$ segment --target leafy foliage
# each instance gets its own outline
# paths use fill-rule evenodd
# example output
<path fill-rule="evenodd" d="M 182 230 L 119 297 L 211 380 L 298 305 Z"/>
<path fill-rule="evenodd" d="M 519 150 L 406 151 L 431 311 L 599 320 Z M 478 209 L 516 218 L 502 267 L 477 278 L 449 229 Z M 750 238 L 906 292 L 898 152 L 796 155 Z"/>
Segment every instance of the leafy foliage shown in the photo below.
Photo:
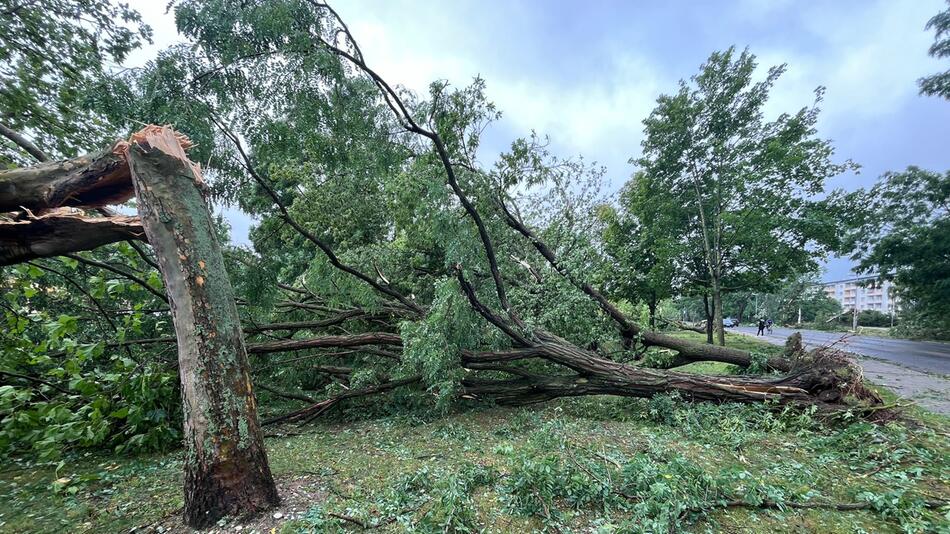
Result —
<path fill-rule="evenodd" d="M 126 337 L 159 332 L 166 327 L 143 311 L 151 295 L 138 285 L 127 280 L 97 276 L 83 276 L 84 265 L 65 257 L 61 260 L 45 260 L 15 267 L 4 285 L 3 316 L 5 327 L 0 335 L 0 375 L 4 375 L 6 385 L 0 386 L 0 452 L 6 454 L 30 451 L 42 459 L 56 459 L 64 452 L 75 448 L 110 445 L 118 450 L 163 450 L 176 443 L 179 434 L 180 412 L 177 400 L 177 376 L 165 361 L 154 359 L 140 350 L 106 349 L 104 339 L 122 340 Z M 69 314 L 87 305 L 107 315 L 116 307 L 129 307 L 129 312 L 112 319 L 100 317 L 98 326 L 81 321 L 81 316 Z M 96 253 L 105 259 L 117 252 L 103 250 Z M 134 255 L 126 244 L 117 249 Z M 160 281 L 153 279 L 157 287 L 161 289 Z"/>
<path fill-rule="evenodd" d="M 950 219 L 947 206 L 950 201 L 950 172 L 932 172 L 911 166 L 906 171 L 886 173 L 872 189 L 854 192 L 847 199 L 854 215 L 845 248 L 852 252 L 852 259 L 858 261 L 858 272 L 878 274 L 881 278 L 893 280 L 908 320 L 907 328 L 916 325 L 920 331 L 941 337 L 950 336 Z"/>
<path fill-rule="evenodd" d="M 950 58 L 950 6 L 947 9 L 939 13 L 928 21 L 926 28 L 935 31 L 934 42 L 929 49 L 929 55 L 936 58 Z M 950 99 L 950 70 L 935 74 L 922 78 L 918 82 L 922 94 Z"/>
<path fill-rule="evenodd" d="M 111 76 L 111 71 L 125 60 L 129 53 L 151 39 L 151 31 L 133 8 L 106 0 L 45 0 L 41 2 L 3 0 L 0 6 L 0 65 L 0 113 L 3 125 L 19 133 L 30 136 L 39 147 L 54 156 L 75 156 L 77 151 L 97 149 L 117 133 L 114 125 L 99 112 L 98 91 Z M 20 150 L 5 143 L 0 146 L 0 164 L 30 162 Z"/>

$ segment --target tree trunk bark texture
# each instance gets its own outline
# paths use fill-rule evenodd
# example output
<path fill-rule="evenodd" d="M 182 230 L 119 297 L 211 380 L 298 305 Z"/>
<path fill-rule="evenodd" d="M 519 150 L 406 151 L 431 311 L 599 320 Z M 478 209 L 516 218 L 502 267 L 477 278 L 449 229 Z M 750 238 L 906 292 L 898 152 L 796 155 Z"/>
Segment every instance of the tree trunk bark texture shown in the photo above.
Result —
<path fill-rule="evenodd" d="M 38 215 L 46 210 L 61 207 L 95 207 L 121 203 L 132 197 L 133 191 L 130 181 L 129 168 L 124 156 L 117 150 L 111 147 L 97 154 L 91 154 L 68 160 L 45 162 L 35 166 L 18 168 L 0 172 L 0 212 L 8 212 L 26 208 Z"/>
<path fill-rule="evenodd" d="M 713 318 L 713 325 L 716 341 L 721 346 L 725 346 L 725 336 L 722 297 L 722 292 L 720 287 L 718 278 L 713 278 L 712 296 Z"/>
<path fill-rule="evenodd" d="M 278 504 L 279 498 L 268 464 L 258 418 L 241 327 L 233 293 L 203 194 L 200 170 L 187 158 L 176 134 L 169 128 L 149 126 L 134 136 L 127 152 L 142 223 L 158 259 L 169 300 L 178 343 L 178 354 L 185 418 L 185 519 L 189 525 L 199 528 L 211 525 L 225 515 L 252 513 Z"/>
<path fill-rule="evenodd" d="M 44 215 L 28 217 L 19 220 L 7 221 L 0 220 L 0 266 L 15 264 L 38 258 L 56 256 L 68 253 L 93 249 L 106 244 L 132 239 L 145 240 L 145 233 L 137 217 L 116 216 L 112 217 L 88 217 L 75 213 L 66 213 L 61 209 Z"/>
<path fill-rule="evenodd" d="M 655 298 L 651 298 L 648 302 L 649 318 L 649 326 L 650 330 L 655 331 L 656 329 L 656 318 L 657 302 Z"/>

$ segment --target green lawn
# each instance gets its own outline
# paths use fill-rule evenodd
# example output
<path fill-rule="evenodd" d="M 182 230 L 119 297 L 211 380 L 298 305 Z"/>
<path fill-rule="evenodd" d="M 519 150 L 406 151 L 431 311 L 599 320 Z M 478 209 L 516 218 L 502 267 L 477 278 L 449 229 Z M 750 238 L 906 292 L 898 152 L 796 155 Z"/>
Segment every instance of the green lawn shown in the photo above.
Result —
<path fill-rule="evenodd" d="M 369 525 L 395 520 L 378 530 L 385 532 L 441 531 L 439 524 L 469 525 L 486 532 L 540 531 L 545 524 L 561 530 L 611 532 L 629 518 L 701 532 L 865 532 L 936 531 L 946 511 L 922 509 L 918 499 L 950 498 L 950 464 L 946 425 L 819 424 L 806 414 L 775 415 L 756 406 L 691 406 L 664 398 L 663 402 L 604 398 L 593 398 L 550 403 L 539 407 L 482 409 L 437 417 L 413 416 L 387 417 L 347 423 L 325 421 L 307 428 L 302 435 L 267 439 L 272 466 L 285 494 L 291 490 L 306 498 L 290 497 L 281 519 L 266 518 L 277 532 L 332 532 L 357 527 L 328 514 L 343 514 Z M 0 495 L 8 505 L 0 513 L 0 530 L 7 532 L 115 532 L 156 522 L 180 508 L 180 458 L 175 455 L 115 460 L 96 455 L 71 459 L 63 466 L 8 466 L 0 477 Z M 844 512 L 825 510 L 765 510 L 719 507 L 720 498 L 787 502 L 870 501 L 881 509 Z M 172 517 L 164 522 L 173 532 L 179 526 Z"/>
<path fill-rule="evenodd" d="M 285 500 L 277 518 L 271 512 L 244 528 L 243 532 L 340 532 L 361 530 L 360 524 L 380 532 L 662 532 L 948 532 L 947 509 L 926 508 L 922 502 L 950 499 L 950 423 L 938 415 L 879 426 L 846 418 L 824 422 L 803 410 L 775 411 L 764 406 L 692 404 L 664 396 L 649 400 L 606 397 L 568 399 L 525 408 L 476 407 L 439 415 L 428 408 L 399 408 L 398 416 L 354 406 L 304 428 L 284 427 L 267 439 L 270 461 Z M 58 465 L 7 464 L 0 473 L 0 532 L 117 532 L 140 526 L 178 532 L 177 511 L 181 505 L 181 460 L 179 454 L 115 458 L 106 452 L 74 455 Z M 852 511 L 789 508 L 787 503 L 834 503 L 867 503 L 868 508 Z M 766 349 L 755 340 L 736 336 L 729 341 L 747 348 Z M 764 500 L 779 504 L 777 509 L 757 508 Z M 724 506 L 734 499 L 751 507 Z"/>

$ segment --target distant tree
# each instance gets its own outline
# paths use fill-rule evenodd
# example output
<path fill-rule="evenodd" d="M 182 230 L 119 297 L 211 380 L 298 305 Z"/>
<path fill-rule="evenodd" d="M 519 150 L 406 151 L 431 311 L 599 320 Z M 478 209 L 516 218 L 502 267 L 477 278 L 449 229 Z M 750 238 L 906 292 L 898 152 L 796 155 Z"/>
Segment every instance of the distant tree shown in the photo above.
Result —
<path fill-rule="evenodd" d="M 658 203 L 688 212 L 686 225 L 668 229 L 701 249 L 708 278 L 713 321 L 718 343 L 724 344 L 722 293 L 727 291 L 774 284 L 793 273 L 815 269 L 815 257 L 835 243 L 836 226 L 826 203 L 813 199 L 824 192 L 825 180 L 854 166 L 849 162 L 840 165 L 831 161 L 834 150 L 830 142 L 815 136 L 822 89 L 816 90 L 815 104 L 792 114 L 784 113 L 773 121 L 766 121 L 762 111 L 774 83 L 785 70 L 784 66 L 771 67 L 763 81 L 753 82 L 756 57 L 747 51 L 738 54 L 732 49 L 712 54 L 690 82 L 681 81 L 678 93 L 659 97 L 657 106 L 645 122 L 644 156 L 634 161 L 657 183 L 656 192 L 669 198 Z"/>
<path fill-rule="evenodd" d="M 812 322 L 840 314 L 842 310 L 839 303 L 825 294 L 815 275 L 810 273 L 805 275 L 796 276 L 781 286 L 777 291 L 759 296 L 759 306 L 763 314 L 782 324 L 795 324 L 799 322 L 799 311 L 801 315 L 801 322 Z"/>
<path fill-rule="evenodd" d="M 741 291 L 724 295 L 723 300 L 724 315 L 735 317 L 741 323 L 747 319 L 751 319 L 756 312 L 753 306 L 755 299 L 755 293 L 746 291 Z"/>
<path fill-rule="evenodd" d="M 667 233 L 656 231 L 663 222 L 657 220 L 648 180 L 635 178 L 626 184 L 620 195 L 619 209 L 606 206 L 600 212 L 604 222 L 603 237 L 604 250 L 609 260 L 607 281 L 605 288 L 613 298 L 625 300 L 633 304 L 644 303 L 649 311 L 649 322 L 651 329 L 655 329 L 657 308 L 660 302 L 673 295 L 674 255 L 679 243 L 669 240 Z"/>
<path fill-rule="evenodd" d="M 96 107 L 97 88 L 102 86 L 111 66 L 117 66 L 135 49 L 150 38 L 151 30 L 128 5 L 107 0 L 0 0 L 0 137 L 0 164 L 31 162 L 27 154 L 40 161 L 50 158 L 73 156 L 78 152 L 101 147 L 106 136 L 115 135 L 108 122 L 90 110 Z"/>
<path fill-rule="evenodd" d="M 928 52 L 933 58 L 950 58 L 950 1 L 948 1 L 948 8 L 931 18 L 927 23 L 926 29 L 935 31 L 935 39 Z M 950 68 L 942 73 L 938 73 L 922 78 L 918 82 L 921 94 L 933 96 L 939 96 L 950 99 Z"/>
<path fill-rule="evenodd" d="M 874 187 L 867 191 L 860 190 L 849 195 L 849 203 L 854 214 L 844 249 L 852 251 L 852 259 L 858 262 L 856 271 L 862 273 L 879 273 L 881 278 L 893 280 L 912 322 L 943 336 L 950 335 L 950 172 L 932 172 L 910 166 L 906 171 L 886 173 Z"/>

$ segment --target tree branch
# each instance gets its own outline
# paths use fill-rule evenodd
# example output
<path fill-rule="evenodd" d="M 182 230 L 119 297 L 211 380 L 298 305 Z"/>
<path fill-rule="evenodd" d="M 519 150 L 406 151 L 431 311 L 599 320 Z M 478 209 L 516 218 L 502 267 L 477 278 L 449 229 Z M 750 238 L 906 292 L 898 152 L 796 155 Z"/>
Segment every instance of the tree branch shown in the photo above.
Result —
<path fill-rule="evenodd" d="M 28 153 L 39 162 L 46 162 L 50 160 L 49 156 L 48 156 L 32 142 L 18 132 L 10 128 L 4 124 L 0 122 L 0 135 L 6 138 Z"/>
<path fill-rule="evenodd" d="M 146 281 L 134 274 L 126 272 L 111 265 L 91 259 L 88 259 L 73 253 L 63 255 L 84 264 L 109 271 L 124 277 L 134 282 L 148 291 L 164 302 L 168 303 L 168 299 L 166 295 L 149 285 Z"/>

